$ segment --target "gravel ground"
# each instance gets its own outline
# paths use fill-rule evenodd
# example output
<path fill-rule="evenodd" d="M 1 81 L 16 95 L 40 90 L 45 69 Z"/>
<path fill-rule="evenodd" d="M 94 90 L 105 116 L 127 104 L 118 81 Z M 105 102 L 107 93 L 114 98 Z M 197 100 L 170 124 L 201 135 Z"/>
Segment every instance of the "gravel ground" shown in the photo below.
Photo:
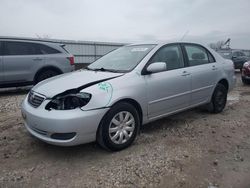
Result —
<path fill-rule="evenodd" d="M 58 147 L 46 144 L 30 136 L 24 128 L 20 112 L 20 104 L 28 90 L 27 88 L 0 91 L 0 187 L 124 187 L 198 187 L 250 188 L 250 182 L 250 86 L 243 86 L 238 77 L 237 87 L 229 94 L 227 106 L 223 112 L 215 115 L 196 109 L 190 110 L 143 126 L 140 134 L 134 144 L 126 150 L 113 153 L 102 150 L 99 146 L 94 143 L 71 147 Z"/>

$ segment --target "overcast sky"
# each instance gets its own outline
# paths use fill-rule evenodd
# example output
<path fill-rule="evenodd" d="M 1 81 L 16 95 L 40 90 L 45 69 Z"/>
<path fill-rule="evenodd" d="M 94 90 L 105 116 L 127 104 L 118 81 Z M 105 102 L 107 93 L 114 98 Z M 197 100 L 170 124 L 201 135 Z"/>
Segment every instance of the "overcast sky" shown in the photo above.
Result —
<path fill-rule="evenodd" d="M 184 35 L 184 40 L 193 40 L 208 43 L 231 38 L 231 46 L 234 48 L 246 48 L 250 49 L 250 0 L 152 0 L 0 0 L 0 36 L 42 37 L 47 36 L 51 38 L 96 41 L 131 42 L 174 39 L 179 41 Z"/>

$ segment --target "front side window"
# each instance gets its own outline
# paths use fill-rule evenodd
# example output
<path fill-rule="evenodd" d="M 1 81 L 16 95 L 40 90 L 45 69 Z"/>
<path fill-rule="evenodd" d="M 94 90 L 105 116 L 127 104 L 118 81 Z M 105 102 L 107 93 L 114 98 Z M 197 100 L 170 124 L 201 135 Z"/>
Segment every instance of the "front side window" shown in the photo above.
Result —
<path fill-rule="evenodd" d="M 183 58 L 180 47 L 179 45 L 170 45 L 163 47 L 156 52 L 154 56 L 149 60 L 150 64 L 156 62 L 165 62 L 167 66 L 167 70 L 172 70 L 185 67 L 184 66 L 184 63 Z"/>
<path fill-rule="evenodd" d="M 111 52 L 97 60 L 86 68 L 92 70 L 113 71 L 122 72 L 126 72 L 130 71 L 137 66 L 140 62 L 155 46 L 156 45 L 151 44 L 147 44 L 149 45 L 137 45 L 125 46 Z"/>
<path fill-rule="evenodd" d="M 190 66 L 194 66 L 206 64 L 210 62 L 206 51 L 205 49 L 199 46 L 195 45 L 185 45 L 185 47 L 187 54 L 189 65 Z"/>

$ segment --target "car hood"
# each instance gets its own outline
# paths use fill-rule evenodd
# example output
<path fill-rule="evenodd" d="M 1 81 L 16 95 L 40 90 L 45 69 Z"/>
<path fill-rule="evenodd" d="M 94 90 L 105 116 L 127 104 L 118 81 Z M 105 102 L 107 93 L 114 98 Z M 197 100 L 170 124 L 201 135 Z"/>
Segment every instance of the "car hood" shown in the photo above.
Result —
<path fill-rule="evenodd" d="M 32 90 L 40 94 L 44 95 L 48 98 L 52 98 L 56 95 L 71 89 L 74 89 L 86 86 L 91 86 L 92 82 L 94 85 L 100 81 L 101 82 L 105 80 L 114 78 L 120 76 L 122 76 L 124 73 L 101 72 L 99 71 L 79 70 L 74 72 L 64 74 L 47 79 L 39 83 L 32 88 Z"/>

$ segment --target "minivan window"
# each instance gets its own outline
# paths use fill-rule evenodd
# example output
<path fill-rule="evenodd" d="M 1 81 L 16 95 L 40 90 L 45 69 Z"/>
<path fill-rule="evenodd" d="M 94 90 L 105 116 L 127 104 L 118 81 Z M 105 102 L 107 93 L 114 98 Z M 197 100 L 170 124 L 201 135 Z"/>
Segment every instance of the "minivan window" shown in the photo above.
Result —
<path fill-rule="evenodd" d="M 5 42 L 5 48 L 4 55 L 31 55 L 48 54 L 54 54 L 61 53 L 61 52 L 48 46 L 42 44 L 26 42 L 17 42 L 7 41 L 9 42 Z"/>
<path fill-rule="evenodd" d="M 185 45 L 185 47 L 187 54 L 188 58 L 189 66 L 194 66 L 206 64 L 210 62 L 206 51 L 205 49 L 197 45 Z"/>
<path fill-rule="evenodd" d="M 41 44 L 37 44 L 38 49 L 39 47 L 39 52 L 42 54 L 54 54 L 61 53 L 61 52 L 55 49 L 45 45 Z"/>
<path fill-rule="evenodd" d="M 154 62 L 165 62 L 167 66 L 167 70 L 172 70 L 185 67 L 184 66 L 184 63 L 183 58 L 180 47 L 179 45 L 170 45 L 160 48 L 150 60 L 150 64 Z"/>
<path fill-rule="evenodd" d="M 36 46 L 31 43 L 21 42 L 6 42 L 5 45 L 5 53 L 3 54 L 8 55 L 32 55 L 37 54 L 36 47 Z"/>

